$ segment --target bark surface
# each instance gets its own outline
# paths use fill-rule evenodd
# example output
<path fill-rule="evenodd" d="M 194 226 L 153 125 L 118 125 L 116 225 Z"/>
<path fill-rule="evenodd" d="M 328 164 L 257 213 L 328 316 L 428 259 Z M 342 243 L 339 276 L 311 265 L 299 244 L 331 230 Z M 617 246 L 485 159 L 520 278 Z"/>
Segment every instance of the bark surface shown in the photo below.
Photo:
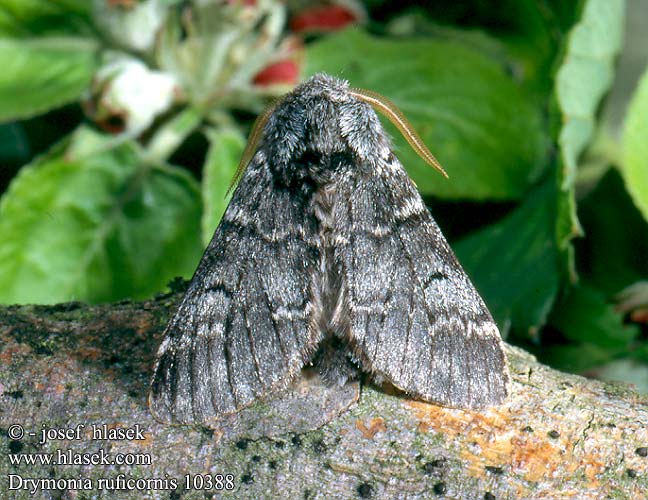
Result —
<path fill-rule="evenodd" d="M 147 408 L 148 385 L 162 330 L 178 297 L 171 295 L 153 301 L 91 306 L 75 303 L 52 306 L 0 307 L 0 499 L 86 499 L 103 498 L 134 499 L 277 498 L 281 499 L 358 498 L 395 499 L 648 499 L 648 399 L 624 385 L 598 382 L 552 370 L 517 348 L 507 347 L 513 382 L 512 395 L 503 406 L 483 411 L 450 409 L 411 400 L 388 389 L 363 385 L 358 403 L 335 418 L 336 409 L 306 408 L 298 416 L 286 404 L 261 403 L 216 430 L 164 425 L 152 420 Z M 110 430 L 132 429 L 125 439 L 102 440 Z M 357 396 L 356 388 L 348 387 L 339 392 L 347 402 Z M 316 430 L 305 430 L 330 418 L 331 422 Z M 53 438 L 41 443 L 43 429 Z M 65 459 L 80 463 L 61 465 Z"/>

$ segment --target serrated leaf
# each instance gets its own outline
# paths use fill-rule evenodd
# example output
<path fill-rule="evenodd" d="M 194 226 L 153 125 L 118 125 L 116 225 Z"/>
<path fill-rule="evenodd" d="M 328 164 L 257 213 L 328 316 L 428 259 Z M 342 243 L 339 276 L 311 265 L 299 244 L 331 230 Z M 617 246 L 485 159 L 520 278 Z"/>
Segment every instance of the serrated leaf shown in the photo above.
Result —
<path fill-rule="evenodd" d="M 73 300 L 94 302 L 147 297 L 160 290 L 175 276 L 190 276 L 200 256 L 199 218 L 201 209 L 197 183 L 182 170 L 167 166 L 143 164 L 136 145 L 105 137 L 81 128 L 68 141 L 55 147 L 51 153 L 22 169 L 0 201 L 0 303 L 51 303 Z"/>
<path fill-rule="evenodd" d="M 597 106 L 611 85 L 614 73 L 614 61 L 621 48 L 625 5 L 624 0 L 586 0 L 579 18 L 569 34 L 562 62 L 556 76 L 555 91 L 562 122 L 558 138 L 561 168 L 559 179 L 560 195 L 558 199 L 558 216 L 556 228 L 556 236 L 559 248 L 567 253 L 570 267 L 573 275 L 573 265 L 571 261 L 571 240 L 582 233 L 576 213 L 576 204 L 574 196 L 574 184 L 579 157 L 591 139 L 594 132 Z"/>
<path fill-rule="evenodd" d="M 553 235 L 554 227 L 554 214 L 553 207 L 555 200 L 551 182 L 547 182 L 538 188 L 514 211 L 502 220 L 463 239 L 454 246 L 457 256 L 485 300 L 499 327 L 504 333 L 511 328 L 526 335 L 534 336 L 545 320 L 553 304 L 559 286 L 559 273 L 557 265 L 557 251 Z"/>
<path fill-rule="evenodd" d="M 0 67 L 4 68 L 0 75 L 0 121 L 6 121 L 26 118 L 76 100 L 88 87 L 98 62 L 97 44 L 93 41 L 85 39 L 55 38 L 45 38 L 36 40 L 20 40 L 0 39 Z"/>
<path fill-rule="evenodd" d="M 234 178 L 245 144 L 245 139 L 239 131 L 231 128 L 223 128 L 221 129 L 211 129 L 207 131 L 207 136 L 210 142 L 210 146 L 203 170 L 202 193 L 203 202 L 202 231 L 202 237 L 203 245 L 207 245 L 211 239 L 231 198 L 231 192 L 226 196 L 229 187 Z"/>
<path fill-rule="evenodd" d="M 348 79 L 352 85 L 377 91 L 392 100 L 403 112 L 450 175 L 450 181 L 438 176 L 414 153 L 401 136 L 390 127 L 399 158 L 413 177 L 422 193 L 443 197 L 481 199 L 488 198 L 513 199 L 522 196 L 541 173 L 544 139 L 538 112 L 532 107 L 518 88 L 499 66 L 478 52 L 457 43 L 426 40 L 389 40 L 374 38 L 355 29 L 328 37 L 309 46 L 306 73 L 326 72 Z"/>
<path fill-rule="evenodd" d="M 637 206 L 643 215 L 644 219 L 648 221 L 648 96 L 648 71 L 646 71 L 641 79 L 629 106 L 624 126 L 623 147 L 623 155 L 624 163 L 623 174 L 627 188 Z"/>

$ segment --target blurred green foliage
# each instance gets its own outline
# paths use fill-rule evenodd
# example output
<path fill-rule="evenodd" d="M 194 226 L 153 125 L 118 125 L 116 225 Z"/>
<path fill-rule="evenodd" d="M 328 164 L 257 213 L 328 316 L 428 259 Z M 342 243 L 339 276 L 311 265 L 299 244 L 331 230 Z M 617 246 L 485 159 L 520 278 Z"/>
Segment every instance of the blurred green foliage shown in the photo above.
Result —
<path fill-rule="evenodd" d="M 648 73 L 644 77 L 628 109 L 622 155 L 604 152 L 597 175 L 584 175 L 583 162 L 603 126 L 598 108 L 614 80 L 616 59 L 623 48 L 624 0 L 544 1 L 505 1 L 485 7 L 482 1 L 410 3 L 358 2 L 349 13 L 359 22 L 333 30 L 298 28 L 301 15 L 313 2 L 262 0 L 247 2 L 156 0 L 0 0 L 0 160 L 0 246 L 0 303 L 50 303 L 72 300 L 96 302 L 146 298 L 161 291 L 174 276 L 190 277 L 227 204 L 226 194 L 255 115 L 302 78 L 323 71 L 384 94 L 398 105 L 451 176 L 449 181 L 431 171 L 388 123 L 397 154 L 431 205 L 463 264 L 487 302 L 502 332 L 537 352 L 557 366 L 583 372 L 621 358 L 647 363 L 646 304 L 630 292 L 615 300 L 621 291 L 648 278 Z"/>

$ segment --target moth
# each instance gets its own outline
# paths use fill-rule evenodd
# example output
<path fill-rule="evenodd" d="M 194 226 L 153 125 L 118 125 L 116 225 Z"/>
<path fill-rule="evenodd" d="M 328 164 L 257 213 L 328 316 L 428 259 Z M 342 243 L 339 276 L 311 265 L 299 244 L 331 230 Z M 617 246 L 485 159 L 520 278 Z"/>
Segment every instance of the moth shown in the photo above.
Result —
<path fill-rule="evenodd" d="M 352 362 L 378 380 L 386 380 L 412 397 L 450 407 L 479 408 L 500 404 L 509 392 L 509 375 L 501 337 L 488 309 L 466 275 L 398 159 L 373 107 L 389 116 L 423 159 L 445 173 L 393 103 L 371 91 L 350 88 L 347 82 L 320 73 L 307 80 L 257 120 L 239 168 L 238 183 L 225 214 L 203 256 L 182 301 L 168 325 L 158 353 L 149 399 L 151 412 L 160 422 L 205 423 L 216 421 L 286 387 L 305 365 L 315 362 L 326 379 L 342 383 Z"/>

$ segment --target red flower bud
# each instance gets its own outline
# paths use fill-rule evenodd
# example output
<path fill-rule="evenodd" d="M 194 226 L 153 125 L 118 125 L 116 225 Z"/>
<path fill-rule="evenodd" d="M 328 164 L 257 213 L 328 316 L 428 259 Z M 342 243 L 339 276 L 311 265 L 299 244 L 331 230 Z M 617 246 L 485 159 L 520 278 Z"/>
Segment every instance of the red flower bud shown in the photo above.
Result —
<path fill-rule="evenodd" d="M 328 5 L 310 8 L 303 11 L 293 17 L 290 22 L 290 27 L 293 32 L 327 32 L 339 30 L 359 20 L 357 13 L 342 5 Z"/>
<path fill-rule="evenodd" d="M 136 0 L 107 0 L 107 5 L 110 7 L 120 7 L 126 9 L 130 9 L 135 7 L 136 5 Z"/>
<path fill-rule="evenodd" d="M 267 86 L 280 84 L 293 85 L 297 83 L 299 78 L 299 67 L 297 61 L 290 59 L 286 59 L 270 64 L 254 76 L 253 83 L 260 86 Z"/>

